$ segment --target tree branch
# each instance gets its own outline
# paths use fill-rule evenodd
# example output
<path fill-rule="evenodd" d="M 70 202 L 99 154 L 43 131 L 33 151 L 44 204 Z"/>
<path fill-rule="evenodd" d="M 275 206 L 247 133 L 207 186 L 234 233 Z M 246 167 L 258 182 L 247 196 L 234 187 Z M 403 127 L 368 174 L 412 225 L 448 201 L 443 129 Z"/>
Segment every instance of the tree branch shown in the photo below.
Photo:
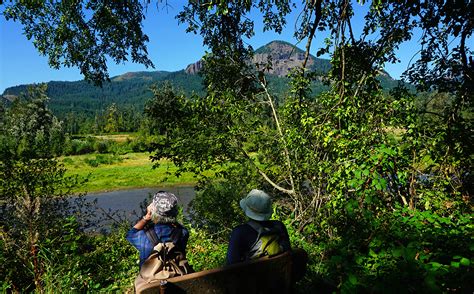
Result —
<path fill-rule="evenodd" d="M 260 85 L 261 85 L 264 90 L 265 94 L 272 109 L 272 113 L 275 121 L 280 138 L 283 142 L 283 148 L 285 155 L 286 163 L 288 171 L 292 193 L 294 193 L 294 182 L 291 169 L 291 162 L 286 142 L 284 139 L 284 137 L 279 121 L 273 101 L 270 95 L 266 86 L 265 76 L 263 80 L 259 80 Z"/>
<path fill-rule="evenodd" d="M 321 21 L 322 11 L 321 13 L 322 0 L 316 0 L 315 7 L 315 17 L 316 17 L 308 37 L 308 41 L 306 45 L 305 56 L 304 63 L 303 61 L 302 67 L 306 69 L 307 62 L 309 58 L 311 45 L 316 29 L 319 25 L 320 19 Z"/>
<path fill-rule="evenodd" d="M 266 173 L 262 171 L 250 156 L 245 150 L 245 149 L 241 147 L 238 149 L 240 149 L 248 160 L 252 163 L 263 178 L 276 189 L 282 192 L 290 195 L 294 195 L 295 193 L 294 189 L 289 190 L 285 188 L 282 187 L 271 180 Z"/>

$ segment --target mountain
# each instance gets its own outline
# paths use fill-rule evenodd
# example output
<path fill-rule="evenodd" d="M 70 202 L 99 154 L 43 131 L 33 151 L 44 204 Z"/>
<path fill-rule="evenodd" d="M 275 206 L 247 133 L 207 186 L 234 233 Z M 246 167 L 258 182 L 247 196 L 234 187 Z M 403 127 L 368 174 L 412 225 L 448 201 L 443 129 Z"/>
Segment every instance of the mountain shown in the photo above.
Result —
<path fill-rule="evenodd" d="M 291 69 L 301 65 L 304 60 L 305 52 L 296 46 L 284 41 L 273 41 L 255 51 L 252 61 L 253 64 L 265 64 L 270 59 L 272 63 L 272 67 L 269 71 L 268 74 L 280 77 L 286 77 L 290 70 Z M 310 55 L 308 59 L 307 66 L 309 69 L 318 71 L 325 74 L 330 68 L 330 64 L 329 60 L 317 58 L 312 55 Z M 200 60 L 195 63 L 188 65 L 184 72 L 190 74 L 197 74 L 202 68 L 204 61 Z"/>
<path fill-rule="evenodd" d="M 195 93 L 199 95 L 204 94 L 201 75 L 196 74 L 202 69 L 203 63 L 200 59 L 195 63 L 191 64 L 184 70 L 173 72 L 160 71 L 146 72 L 131 72 L 112 77 L 110 83 L 104 83 L 102 88 L 94 86 L 84 81 L 65 82 L 61 81 L 52 81 L 48 83 L 48 95 L 50 99 L 50 107 L 57 116 L 61 118 L 72 112 L 90 116 L 104 109 L 112 103 L 116 103 L 119 107 L 129 107 L 141 111 L 146 101 L 152 97 L 150 89 L 154 84 L 159 85 L 168 80 L 178 91 L 188 95 Z M 264 63 L 271 58 L 272 68 L 269 72 L 270 87 L 279 97 L 288 91 L 288 78 L 285 77 L 291 68 L 301 65 L 304 59 L 304 51 L 289 43 L 281 41 L 274 41 L 256 50 L 252 63 Z M 312 69 L 324 73 L 330 69 L 330 61 L 309 55 L 308 66 Z M 21 85 L 5 89 L 1 101 L 10 101 L 22 92 L 26 91 L 27 85 Z M 397 81 L 393 79 L 386 73 L 382 73 L 380 79 L 384 87 L 391 88 L 396 85 Z M 313 86 L 313 94 L 319 93 L 325 87 L 319 82 L 315 82 Z"/>
<path fill-rule="evenodd" d="M 272 69 L 268 72 L 271 74 L 282 77 L 287 75 L 291 69 L 302 65 L 305 57 L 305 52 L 292 44 L 282 41 L 274 41 L 256 50 L 253 60 L 254 63 L 265 63 L 268 59 L 272 59 Z M 309 55 L 307 65 L 309 69 L 324 73 L 328 72 L 330 68 L 330 64 L 329 60 L 314 57 L 313 55 Z"/>
<path fill-rule="evenodd" d="M 84 113 L 87 115 L 92 115 L 96 112 L 104 109 L 110 104 L 115 103 L 120 107 L 130 107 L 141 111 L 146 101 L 154 96 L 150 90 L 153 85 L 160 85 L 167 81 L 171 82 L 176 89 L 180 92 L 190 95 L 194 92 L 199 94 L 203 93 L 201 81 L 201 77 L 197 75 L 189 75 L 182 70 L 175 72 L 156 71 L 154 72 L 136 72 L 126 73 L 118 76 L 112 77 L 110 83 L 104 83 L 102 88 L 93 85 L 85 81 L 76 81 L 72 82 L 58 81 L 54 81 L 48 82 L 47 94 L 50 99 L 50 107 L 55 114 L 61 118 L 69 112 Z M 5 89 L 2 97 L 8 97 L 10 101 L 16 96 L 27 90 L 28 85 L 21 85 Z"/>
<path fill-rule="evenodd" d="M 286 83 L 286 77 L 292 68 L 302 65 L 305 55 L 305 51 L 290 43 L 283 41 L 275 40 L 257 49 L 254 53 L 252 64 L 264 64 L 271 60 L 272 66 L 268 73 L 272 77 L 271 79 L 281 84 L 284 80 Z M 308 58 L 307 67 L 311 70 L 324 74 L 330 70 L 331 66 L 330 61 L 326 59 L 318 58 L 310 54 Z M 385 71 L 381 71 L 379 77 L 383 88 L 389 89 L 397 86 L 398 81 L 394 79 Z M 203 68 L 203 61 L 202 59 L 186 67 L 185 72 L 189 74 L 196 74 Z M 283 81 L 278 81 L 274 77 L 283 78 Z"/>

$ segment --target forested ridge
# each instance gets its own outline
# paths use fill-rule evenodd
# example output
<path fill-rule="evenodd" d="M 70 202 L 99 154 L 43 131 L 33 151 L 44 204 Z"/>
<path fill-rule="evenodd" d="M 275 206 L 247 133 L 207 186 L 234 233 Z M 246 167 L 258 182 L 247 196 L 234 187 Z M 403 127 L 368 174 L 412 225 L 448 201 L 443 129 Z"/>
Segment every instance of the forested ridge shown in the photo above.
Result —
<path fill-rule="evenodd" d="M 341 0 L 289 1 L 244 0 L 238 1 L 189 1 L 176 17 L 189 33 L 199 34 L 209 50 L 200 62 L 201 92 L 189 93 L 169 82 L 151 87 L 151 98 L 144 103 L 139 145 L 125 147 L 150 151 L 154 166 L 173 163 L 173 175 L 194 174 L 197 193 L 190 206 L 189 218 L 179 217 L 191 233 L 186 256 L 196 270 L 215 268 L 224 264 L 230 231 L 247 220 L 238 203 L 254 187 L 270 193 L 274 202 L 273 218 L 283 221 L 288 230 L 292 246 L 305 249 L 309 257 L 306 275 L 296 286 L 295 293 L 472 293 L 474 286 L 473 186 L 474 132 L 474 68 L 473 55 L 474 3 L 470 1 L 357 1 Z M 96 211 L 80 197 L 73 203 L 66 198 L 83 180 L 67 174 L 59 156 L 67 152 L 97 152 L 90 166 L 118 160 L 122 152 L 95 140 L 85 147 L 82 141 L 67 137 L 72 130 L 49 110 L 47 84 L 29 88 L 6 105 L 0 104 L 1 272 L 1 290 L 15 292 L 82 292 L 130 290 L 137 272 L 137 252 L 124 240 L 124 233 L 131 225 L 108 210 L 103 215 L 113 224 L 107 234 L 86 233 L 97 219 Z M 103 2 L 85 0 L 73 2 L 11 3 L 5 4 L 4 17 L 20 22 L 40 53 L 47 56 L 51 67 L 72 66 L 80 68 L 86 80 L 109 89 L 134 81 L 129 73 L 108 85 L 107 57 L 118 63 L 129 59 L 147 66 L 153 65 L 147 54 L 147 37 L 140 28 L 149 5 L 137 1 Z M 254 35 L 254 21 L 262 22 L 264 29 L 281 32 L 292 10 L 300 15 L 294 26 L 294 38 L 306 44 L 293 61 L 298 65 L 290 70 L 272 58 L 249 62 L 257 53 L 245 42 Z M 416 41 L 418 50 L 401 78 L 405 81 L 387 90 L 382 82 L 384 64 L 399 62 L 398 47 L 410 40 Z M 113 133 L 124 127 L 124 113 L 112 102 L 86 130 Z M 323 73 L 313 67 L 310 52 L 321 32 L 327 33 L 316 54 L 330 56 L 330 67 Z M 361 31 L 353 31 L 354 13 L 361 13 Z M 268 73 L 287 71 L 286 78 L 273 77 Z M 140 82 L 153 80 L 147 72 Z M 251 19 L 252 12 L 258 12 L 261 18 Z M 187 80 L 183 71 L 173 74 Z M 356 9 L 354 5 L 365 5 L 365 10 Z"/>
<path fill-rule="evenodd" d="M 201 96 L 205 93 L 200 72 L 190 73 L 182 70 L 174 72 L 155 71 L 145 72 L 132 72 L 113 77 L 101 86 L 95 85 L 86 81 L 75 81 L 71 82 L 59 81 L 52 81 L 47 83 L 47 94 L 50 99 L 49 107 L 57 117 L 65 122 L 67 131 L 74 134 L 99 133 L 104 131 L 99 128 L 92 126 L 107 116 L 107 110 L 113 103 L 118 110 L 130 119 L 120 131 L 138 131 L 136 120 L 141 118 L 146 101 L 151 99 L 153 95 L 151 89 L 154 85 L 160 87 L 164 83 L 170 83 L 177 92 L 190 96 L 194 93 Z M 292 55 L 302 55 L 304 51 L 292 45 L 293 50 L 279 50 L 272 48 L 269 44 L 281 44 L 285 46 L 291 45 L 282 41 L 275 41 L 259 48 L 254 53 L 262 55 L 259 60 L 265 60 L 270 55 L 277 56 L 273 62 L 289 60 Z M 268 73 L 269 86 L 274 94 L 282 100 L 289 91 L 289 79 L 284 75 L 279 75 Z M 2 96 L 6 103 L 27 90 L 28 84 L 6 88 Z M 329 60 L 317 58 L 311 55 L 313 62 L 311 69 L 324 75 L 330 68 Z M 385 73 L 379 76 L 383 88 L 387 90 L 391 89 L 399 83 L 391 77 Z M 327 88 L 321 80 L 315 80 L 312 84 L 312 92 L 318 93 Z M 294 67 L 298 64 L 290 64 Z M 290 69 L 285 67 L 286 72 Z"/>

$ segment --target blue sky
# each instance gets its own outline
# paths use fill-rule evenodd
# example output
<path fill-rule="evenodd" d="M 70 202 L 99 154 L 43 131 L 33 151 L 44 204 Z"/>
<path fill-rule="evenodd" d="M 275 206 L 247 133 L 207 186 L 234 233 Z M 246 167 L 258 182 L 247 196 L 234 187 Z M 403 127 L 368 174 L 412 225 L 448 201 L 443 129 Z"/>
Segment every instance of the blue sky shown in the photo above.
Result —
<path fill-rule="evenodd" d="M 119 64 L 109 63 L 109 73 L 111 77 L 128 72 L 150 70 L 176 71 L 183 69 L 189 64 L 198 60 L 204 54 L 205 49 L 202 45 L 202 38 L 198 35 L 186 33 L 184 24 L 179 25 L 175 17 L 185 2 L 180 0 L 175 2 L 166 8 L 161 3 L 159 7 L 149 5 L 143 29 L 150 39 L 148 46 L 149 57 L 155 65 L 155 69 L 147 69 L 142 65 L 131 63 Z M 47 58 L 38 54 L 31 41 L 27 40 L 22 31 L 21 25 L 12 21 L 7 21 L 0 15 L 0 94 L 8 87 L 23 84 L 53 81 L 73 81 L 82 79 L 79 70 L 75 68 L 63 68 L 56 70 L 48 67 Z M 284 31 L 280 35 L 273 32 L 263 32 L 261 19 L 257 13 L 251 17 L 255 19 L 255 36 L 247 42 L 255 49 L 274 40 L 282 40 L 296 44 L 293 34 L 297 13 L 292 13 L 288 18 L 288 22 Z M 399 64 L 387 64 L 385 68 L 387 72 L 395 78 L 399 78 L 401 73 L 407 68 L 408 63 L 417 50 L 416 39 L 401 46 L 398 55 L 401 60 Z M 354 32 L 357 36 L 363 24 L 362 17 L 367 8 L 356 3 L 354 6 L 357 18 L 353 20 Z M 315 54 L 317 50 L 317 43 L 321 44 L 325 35 L 316 35 L 316 42 L 313 46 L 311 53 Z M 303 49 L 306 43 L 302 42 L 298 46 Z"/>

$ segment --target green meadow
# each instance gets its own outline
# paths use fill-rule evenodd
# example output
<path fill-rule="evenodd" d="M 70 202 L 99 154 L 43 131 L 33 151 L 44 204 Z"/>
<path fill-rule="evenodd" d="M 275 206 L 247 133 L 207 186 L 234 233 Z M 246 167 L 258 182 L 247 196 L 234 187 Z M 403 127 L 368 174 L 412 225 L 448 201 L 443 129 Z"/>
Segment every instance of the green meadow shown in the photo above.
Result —
<path fill-rule="evenodd" d="M 184 173 L 179 177 L 174 176 L 174 172 L 177 168 L 174 164 L 167 160 L 159 160 L 159 166 L 155 167 L 149 158 L 149 153 L 129 153 L 123 155 L 101 154 L 92 154 L 68 156 L 60 157 L 59 160 L 67 170 L 67 175 L 72 176 L 76 175 L 84 182 L 72 191 L 75 193 L 95 192 L 148 187 L 164 186 L 187 185 L 196 183 L 196 179 L 192 173 Z"/>

